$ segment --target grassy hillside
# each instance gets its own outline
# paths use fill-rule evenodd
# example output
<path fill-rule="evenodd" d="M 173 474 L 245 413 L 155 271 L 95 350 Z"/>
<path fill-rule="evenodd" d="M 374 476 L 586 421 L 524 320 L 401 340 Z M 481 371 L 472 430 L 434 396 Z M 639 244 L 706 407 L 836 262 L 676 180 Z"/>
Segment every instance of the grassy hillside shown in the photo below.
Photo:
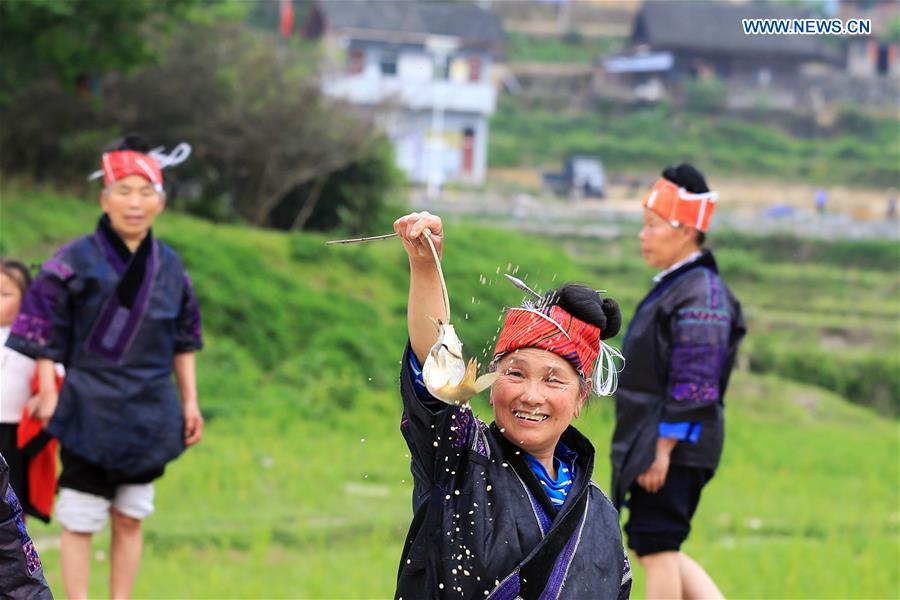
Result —
<path fill-rule="evenodd" d="M 146 522 L 146 552 L 136 591 L 136 597 L 388 597 L 392 592 L 402 540 L 411 517 L 408 455 L 398 431 L 397 369 L 405 337 L 406 261 L 399 244 L 391 241 L 351 247 L 325 247 L 321 234 L 290 235 L 208 223 L 169 212 L 162 216 L 156 233 L 180 251 L 195 281 L 203 312 L 208 347 L 198 357 L 200 397 L 209 420 L 204 442 L 173 464 L 158 485 L 156 514 Z M 705 564 L 729 597 L 778 597 L 885 598 L 898 596 L 898 433 L 896 421 L 850 404 L 836 392 L 786 379 L 797 375 L 781 363 L 807 355 L 829 378 L 866 354 L 886 356 L 883 368 L 896 370 L 898 274 L 880 246 L 855 258 L 854 247 L 782 254 L 776 244 L 723 235 L 720 256 L 725 275 L 743 301 L 753 332 L 747 341 L 745 369 L 735 375 L 728 398 L 729 433 L 722 469 L 705 493 L 686 550 Z M 449 221 L 445 266 L 455 323 L 469 353 L 482 355 L 499 325 L 499 308 L 520 301 L 516 290 L 500 280 L 510 270 L 542 289 L 564 280 L 584 280 L 609 290 L 630 314 L 653 274 L 639 263 L 630 239 L 614 243 L 562 243 Z M 93 228 L 97 205 L 38 191 L 6 188 L 0 206 L 0 251 L 39 262 L 60 242 Z M 596 481 L 606 488 L 610 472 L 604 458 L 612 424 L 611 402 L 598 398 L 578 424 L 598 446 Z M 31 525 L 51 583 L 60 590 L 55 526 Z M 108 559 L 104 544 L 96 543 L 92 595 L 104 595 Z M 490 411 L 483 400 L 474 409 L 487 419 Z M 761 346 L 778 355 L 766 364 Z"/>
<path fill-rule="evenodd" d="M 766 123 L 769 116 L 762 112 L 756 119 L 744 120 L 708 111 L 687 112 L 674 110 L 666 103 L 639 109 L 599 105 L 594 111 L 571 112 L 531 107 L 519 100 L 505 96 L 492 119 L 489 154 L 491 166 L 556 166 L 565 155 L 572 153 L 599 154 L 608 168 L 618 171 L 657 171 L 675 156 L 704 165 L 720 173 L 744 176 L 757 175 L 774 179 L 799 180 L 867 187 L 896 187 L 900 172 L 900 142 L 897 119 L 878 119 L 850 111 L 845 112 L 831 133 L 812 136 L 798 136 Z"/>

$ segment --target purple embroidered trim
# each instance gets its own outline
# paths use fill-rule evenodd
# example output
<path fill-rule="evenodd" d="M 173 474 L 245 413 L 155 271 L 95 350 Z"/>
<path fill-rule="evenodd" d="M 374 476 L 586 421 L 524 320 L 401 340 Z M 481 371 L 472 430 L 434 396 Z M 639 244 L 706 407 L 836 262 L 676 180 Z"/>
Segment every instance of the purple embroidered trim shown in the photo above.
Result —
<path fill-rule="evenodd" d="M 521 585 L 519 571 L 516 570 L 504 579 L 493 591 L 487 598 L 487 600 L 515 600 L 519 595 Z"/>
<path fill-rule="evenodd" d="M 158 243 L 153 239 L 151 253 L 147 260 L 145 275 L 134 303 L 134 307 L 130 310 L 121 304 L 117 293 L 113 292 L 104 306 L 88 338 L 88 350 L 117 363 L 129 348 L 146 312 L 158 268 Z M 96 236 L 106 243 L 103 235 Z"/>
<path fill-rule="evenodd" d="M 718 390 L 718 386 L 705 383 L 702 384 L 690 383 L 672 385 L 672 396 L 675 401 L 698 404 L 705 403 L 711 403 L 717 401 L 719 396 Z"/>
<path fill-rule="evenodd" d="M 74 273 L 73 269 L 59 258 L 58 259 L 58 253 L 49 259 L 42 265 L 42 269 L 50 272 L 58 276 L 60 279 L 65 280 L 71 277 Z"/>
<path fill-rule="evenodd" d="M 21 308 L 14 321 L 11 328 L 11 334 L 42 346 L 47 345 L 50 341 L 52 329 L 52 321 L 56 306 L 64 292 L 65 282 L 59 278 L 62 273 L 71 273 L 71 269 L 58 259 L 54 258 L 47 261 L 39 274 L 29 288 L 22 302 Z"/>
<path fill-rule="evenodd" d="M 25 559 L 27 572 L 29 576 L 33 576 L 41 570 L 42 566 L 39 556 L 30 537 L 28 536 L 23 518 L 23 509 L 15 493 L 11 487 L 8 487 L 5 499 L 10 508 L 17 527 L 19 539 Z"/>
<path fill-rule="evenodd" d="M 671 396 L 675 401 L 696 404 L 717 402 L 719 398 L 719 383 L 721 366 L 724 360 L 724 348 L 720 346 L 678 344 L 673 348 L 671 363 Z"/>
<path fill-rule="evenodd" d="M 632 577 L 630 562 L 628 558 L 627 552 L 625 552 L 624 555 L 623 573 L 622 578 L 620 584 L 620 593 L 625 591 L 626 587 L 631 583 Z"/>
<path fill-rule="evenodd" d="M 546 586 L 540 596 L 538 600 L 555 600 L 559 597 L 577 548 L 579 544 L 589 510 L 589 505 L 590 499 L 588 498 L 586 506 L 578 527 L 566 544 L 555 562 Z"/>
<path fill-rule="evenodd" d="M 552 526 L 552 521 L 531 492 L 528 487 L 517 473 L 513 471 L 516 475 L 526 494 L 531 504 L 543 536 L 545 536 Z"/>
<path fill-rule="evenodd" d="M 454 449 L 460 449 L 467 446 L 472 434 L 475 429 L 475 418 L 470 409 L 458 407 L 453 409 L 453 413 L 451 419 L 455 430 L 451 430 L 453 435 L 452 445 Z"/>
<path fill-rule="evenodd" d="M 699 324 L 722 325 L 728 325 L 731 320 L 731 316 L 725 311 L 716 311 L 699 308 L 686 308 L 678 311 L 678 324 Z"/>
<path fill-rule="evenodd" d="M 487 457 L 489 454 L 489 450 L 486 441 L 486 436 L 487 426 L 482 422 L 478 420 L 478 426 L 476 431 L 474 444 L 472 449 L 481 456 Z"/>
<path fill-rule="evenodd" d="M 11 327 L 11 334 L 43 346 L 47 344 L 49 340 L 51 331 L 51 321 L 37 316 L 20 311 L 17 315 Z"/>

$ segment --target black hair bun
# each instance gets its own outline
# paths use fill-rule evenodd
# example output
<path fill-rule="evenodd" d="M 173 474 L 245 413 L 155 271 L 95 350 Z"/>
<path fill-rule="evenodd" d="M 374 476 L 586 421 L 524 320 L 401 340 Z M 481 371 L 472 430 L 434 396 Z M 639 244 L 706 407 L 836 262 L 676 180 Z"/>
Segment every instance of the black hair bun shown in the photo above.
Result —
<path fill-rule="evenodd" d="M 602 298 L 602 309 L 606 317 L 607 327 L 601 330 L 601 339 L 605 340 L 616 336 L 619 332 L 621 328 L 622 322 L 621 312 L 618 304 L 613 298 Z"/>
<path fill-rule="evenodd" d="M 557 290 L 551 290 L 545 296 L 544 304 L 549 305 L 557 305 L 579 319 L 592 324 L 601 329 L 601 339 L 607 339 L 616 335 L 621 327 L 621 314 L 617 303 L 609 298 L 602 299 L 597 291 L 580 284 L 569 283 L 564 285 Z"/>
<path fill-rule="evenodd" d="M 688 163 L 683 163 L 675 167 L 669 166 L 662 172 L 662 177 L 684 188 L 689 192 L 697 194 L 710 192 L 703 174 L 697 168 Z"/>
<path fill-rule="evenodd" d="M 135 133 L 129 133 L 109 144 L 103 151 L 108 152 L 122 150 L 130 150 L 145 153 L 149 152 L 151 148 L 149 144 L 142 135 Z"/>

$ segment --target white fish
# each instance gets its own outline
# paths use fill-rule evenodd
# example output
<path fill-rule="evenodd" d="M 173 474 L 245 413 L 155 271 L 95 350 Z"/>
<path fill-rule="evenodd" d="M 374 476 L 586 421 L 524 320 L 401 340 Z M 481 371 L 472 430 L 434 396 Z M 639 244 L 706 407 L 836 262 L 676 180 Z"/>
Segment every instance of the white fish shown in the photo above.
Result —
<path fill-rule="evenodd" d="M 423 379 L 427 389 L 435 397 L 448 404 L 459 405 L 467 403 L 471 398 L 492 385 L 498 376 L 498 373 L 487 373 L 476 379 L 478 362 L 473 358 L 466 363 L 463 357 L 462 345 L 452 325 L 432 319 L 438 331 L 438 339 L 430 350 L 423 367 Z"/>

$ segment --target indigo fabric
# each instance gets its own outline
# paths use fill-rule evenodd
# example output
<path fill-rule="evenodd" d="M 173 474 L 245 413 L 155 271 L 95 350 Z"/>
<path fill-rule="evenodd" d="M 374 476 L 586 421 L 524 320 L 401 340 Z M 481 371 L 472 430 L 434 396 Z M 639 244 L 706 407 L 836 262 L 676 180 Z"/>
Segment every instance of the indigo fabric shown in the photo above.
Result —
<path fill-rule="evenodd" d="M 721 279 L 712 253 L 705 249 L 698 257 L 662 277 L 641 302 L 627 330 L 622 349 L 626 362 L 616 393 L 616 425 L 612 441 L 613 501 L 617 507 L 622 506 L 628 490 L 637 477 L 654 461 L 658 436 L 671 437 L 693 443 L 678 443 L 671 454 L 671 464 L 715 470 L 721 454 L 724 437 L 724 397 L 739 345 L 746 331 L 740 304 Z"/>
<path fill-rule="evenodd" d="M 0 597 L 16 600 L 52 600 L 53 596 L 44 576 L 41 561 L 25 526 L 22 507 L 17 496 L 9 484 L 9 466 L 0 454 Z"/>
<path fill-rule="evenodd" d="M 22 307 L 13 324 L 7 345 L 32 358 L 46 358 L 65 364 L 66 374 L 55 413 L 46 428 L 66 449 L 126 480 L 130 476 L 160 469 L 184 450 L 182 405 L 172 378 L 174 354 L 199 350 L 203 346 L 199 312 L 190 281 L 178 255 L 150 234 L 132 254 L 103 218 L 94 233 L 64 246 L 44 265 L 23 300 Z"/>
<path fill-rule="evenodd" d="M 526 453 L 506 439 L 495 424 L 487 425 L 467 408 L 448 405 L 430 398 L 417 389 L 408 346 L 401 364 L 400 389 L 404 407 L 400 429 L 410 451 L 413 480 L 413 517 L 400 559 L 396 598 L 535 599 L 627 598 L 631 588 L 630 569 L 625 558 L 617 513 L 608 499 L 592 480 L 594 446 L 573 427 L 568 427 L 560 442 L 573 453 L 575 476 L 563 505 L 555 506 L 526 460 Z"/>

